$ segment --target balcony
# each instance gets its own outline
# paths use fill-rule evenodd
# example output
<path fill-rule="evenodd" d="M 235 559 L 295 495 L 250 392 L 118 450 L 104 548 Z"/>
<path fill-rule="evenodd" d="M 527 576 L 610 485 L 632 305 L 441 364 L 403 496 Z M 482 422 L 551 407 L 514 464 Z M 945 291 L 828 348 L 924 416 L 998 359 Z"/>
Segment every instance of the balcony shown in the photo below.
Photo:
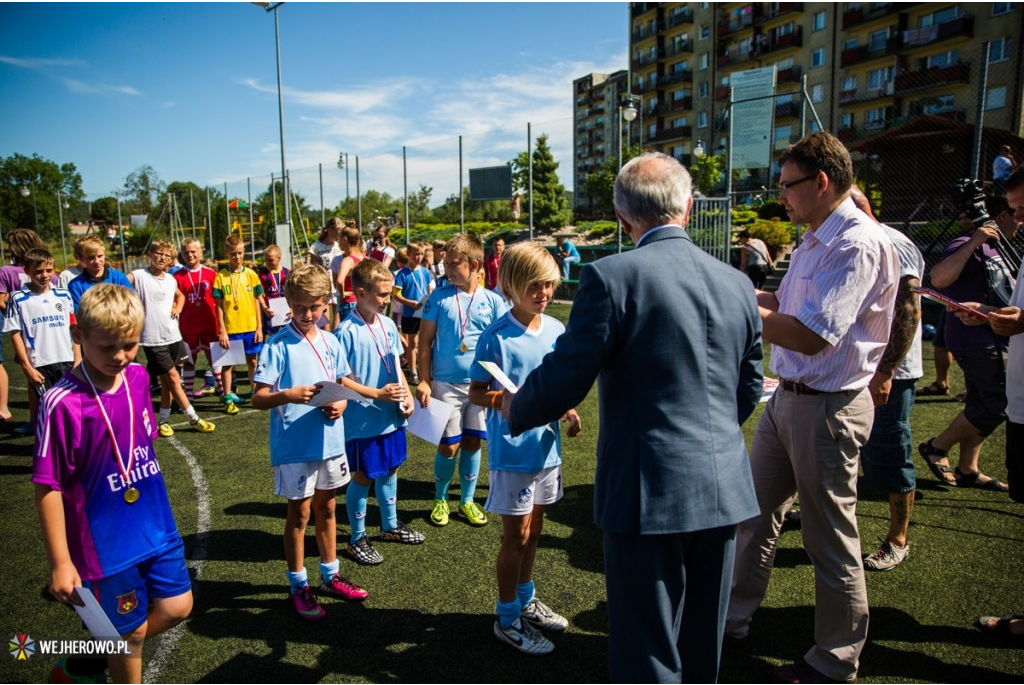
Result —
<path fill-rule="evenodd" d="M 802 12 L 804 9 L 804 3 L 798 2 L 790 2 L 788 3 L 778 3 L 778 7 L 770 10 L 757 20 L 760 22 L 776 18 L 792 12 Z"/>
<path fill-rule="evenodd" d="M 724 19 L 718 22 L 716 29 L 718 37 L 722 37 L 750 27 L 756 22 L 761 21 L 763 16 L 760 3 L 749 5 L 743 9 L 751 10 L 742 14 L 733 16 L 728 19 Z"/>
<path fill-rule="evenodd" d="M 782 84 L 780 83 L 800 82 L 801 78 L 801 65 L 795 65 L 786 69 L 779 70 L 777 74 L 777 83 Z"/>
<path fill-rule="evenodd" d="M 652 140 L 655 142 L 662 142 L 671 140 L 682 139 L 691 137 L 692 131 L 692 126 L 678 126 L 657 131 Z"/>
<path fill-rule="evenodd" d="M 670 111 L 687 111 L 692 110 L 693 101 L 692 97 L 683 97 L 671 101 L 670 107 Z"/>
<path fill-rule="evenodd" d="M 631 16 L 635 18 L 649 11 L 657 9 L 660 3 L 652 2 L 649 3 L 631 3 Z"/>
<path fill-rule="evenodd" d="M 908 49 L 931 45 L 946 40 L 959 37 L 974 38 L 974 17 L 970 15 L 965 15 L 940 24 L 905 31 L 903 37 L 903 47 Z"/>
<path fill-rule="evenodd" d="M 658 86 L 658 79 L 654 77 L 654 79 L 640 83 L 638 82 L 636 86 L 637 90 L 642 94 L 655 90 Z"/>
<path fill-rule="evenodd" d="M 715 100 L 720 100 L 728 98 L 730 89 L 730 86 L 719 86 L 715 88 L 715 92 L 714 94 Z"/>
<path fill-rule="evenodd" d="M 682 54 L 693 54 L 693 45 L 692 41 L 687 40 L 685 41 L 679 41 L 669 45 L 665 51 L 667 56 L 671 57 Z"/>
<path fill-rule="evenodd" d="M 845 68 L 856 65 L 866 61 L 894 55 L 900 51 L 903 46 L 903 42 L 901 34 L 898 33 L 888 38 L 884 45 L 872 49 L 870 45 L 860 46 L 842 51 L 840 61 L 841 67 Z"/>
<path fill-rule="evenodd" d="M 736 65 L 750 60 L 753 56 L 753 50 L 742 52 L 734 48 L 729 53 L 722 55 L 716 56 L 716 66 L 719 68 Z"/>
<path fill-rule="evenodd" d="M 788 117 L 794 117 L 798 115 L 799 111 L 799 107 L 798 103 L 790 101 L 790 102 L 775 103 L 775 118 L 778 119 Z"/>
<path fill-rule="evenodd" d="M 678 8 L 666 18 L 666 23 L 669 28 L 691 24 L 694 22 L 694 15 L 693 10 L 690 6 Z"/>
<path fill-rule="evenodd" d="M 908 3 L 887 3 L 883 5 L 879 3 L 863 3 L 858 8 L 846 10 L 842 17 L 842 30 L 848 30 L 869 22 L 909 9 L 922 3 L 910 2 Z"/>
<path fill-rule="evenodd" d="M 888 81 L 882 88 L 868 89 L 863 88 L 854 90 L 841 91 L 839 95 L 839 105 L 845 105 L 863 102 L 868 102 L 891 97 L 894 89 L 891 81 Z"/>
<path fill-rule="evenodd" d="M 802 47 L 802 26 L 797 26 L 793 32 L 781 35 L 771 35 L 766 45 L 762 42 L 755 42 L 754 55 L 755 57 L 779 50 L 796 47 Z"/>
<path fill-rule="evenodd" d="M 658 48 L 652 56 L 649 52 L 646 52 L 638 58 L 634 58 L 631 64 L 633 69 L 637 69 L 652 64 L 665 57 L 665 50 L 662 48 Z"/>
<path fill-rule="evenodd" d="M 646 24 L 633 31 L 632 36 L 632 40 L 634 43 L 643 40 L 654 38 L 665 28 L 664 23 L 659 21 L 655 26 L 653 30 Z"/>
<path fill-rule="evenodd" d="M 662 85 L 670 85 L 675 83 L 692 82 L 693 78 L 693 70 L 687 69 L 666 74 L 661 76 L 660 81 Z"/>
<path fill-rule="evenodd" d="M 945 67 L 935 67 L 896 75 L 894 89 L 895 93 L 904 93 L 920 89 L 956 83 L 970 83 L 970 64 L 958 64 Z"/>

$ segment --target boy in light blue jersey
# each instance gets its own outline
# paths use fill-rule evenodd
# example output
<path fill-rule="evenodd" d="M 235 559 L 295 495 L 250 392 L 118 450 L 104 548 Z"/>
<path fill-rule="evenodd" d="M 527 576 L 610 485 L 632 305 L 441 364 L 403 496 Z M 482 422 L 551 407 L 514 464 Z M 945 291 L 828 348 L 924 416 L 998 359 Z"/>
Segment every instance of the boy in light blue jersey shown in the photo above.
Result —
<path fill-rule="evenodd" d="M 481 462 L 481 439 L 486 436 L 482 409 L 471 404 L 468 395 L 471 364 L 479 335 L 508 309 L 500 295 L 483 287 L 479 278 L 483 257 L 483 246 L 479 238 L 471 234 L 458 234 L 445 245 L 445 273 L 450 285 L 435 290 L 424 305 L 419 338 L 419 381 L 416 399 L 426 408 L 433 397 L 455 407 L 437 448 L 434 471 L 436 493 L 430 519 L 433 524 L 444 527 L 449 521 L 448 489 L 456 468 L 455 455 L 461 450 L 459 469 L 461 492 L 458 510 L 472 526 L 483 526 L 488 518 L 473 500 Z"/>
<path fill-rule="evenodd" d="M 316 324 L 327 309 L 333 289 L 329 273 L 320 265 L 297 266 L 290 274 L 285 286 L 285 294 L 293 316 L 291 322 L 273 335 L 263 348 L 254 377 L 255 387 L 252 403 L 255 408 L 270 410 L 270 455 L 275 474 L 275 492 L 288 500 L 284 541 L 290 604 L 304 620 L 318 620 L 327 616 L 309 587 L 304 561 L 304 543 L 311 506 L 315 512 L 316 539 L 320 554 L 321 591 L 352 601 L 362 601 L 369 593 L 340 575 L 336 549 L 335 494 L 350 479 L 345 450 L 345 429 L 341 417 L 346 405 L 344 400 L 318 407 L 309 405 L 319 391 L 316 382 L 336 382 L 348 374 L 349 369 L 337 339 L 319 329 Z"/>
<path fill-rule="evenodd" d="M 365 522 L 370 485 L 376 480 L 376 494 L 381 513 L 381 540 L 410 544 L 421 544 L 425 537 L 399 521 L 397 514 L 397 469 L 407 460 L 405 424 L 413 409 L 408 386 L 398 360 L 403 350 L 395 323 L 382 313 L 390 299 L 393 281 L 389 270 L 376 260 L 364 259 L 351 270 L 351 282 L 357 305 L 341 324 L 336 333 L 351 372 L 342 383 L 373 402 L 367 405 L 353 403 L 346 412 L 347 453 L 353 477 L 345 496 L 352 536 L 345 552 L 358 563 L 377 566 L 384 559 L 369 542 Z"/>
<path fill-rule="evenodd" d="M 558 632 L 566 630 L 568 621 L 537 599 L 533 579 L 533 566 L 542 530 L 544 509 L 562 498 L 560 430 L 557 421 L 512 437 L 501 407 L 505 395 L 501 386 L 479 362 L 491 362 L 500 367 L 517 387 L 538 367 L 565 329 L 559 321 L 543 314 L 559 281 L 559 268 L 550 254 L 536 243 L 519 243 L 505 251 L 499 271 L 500 288 L 514 306 L 481 335 L 471 369 L 470 400 L 477 406 L 488 407 L 486 418 L 490 485 L 486 509 L 502 516 L 503 537 L 497 559 L 498 598 L 493 632 L 498 639 L 528 654 L 547 654 L 555 647 L 537 628 Z M 567 436 L 574 437 L 582 431 L 577 411 L 570 409 L 562 419 L 568 422 Z"/>
<path fill-rule="evenodd" d="M 394 276 L 393 291 L 394 299 L 402 306 L 400 326 L 402 332 L 406 337 L 406 349 L 403 355 L 403 362 L 414 376 L 418 367 L 417 362 L 417 337 L 421 320 L 418 311 L 422 308 L 424 299 L 428 295 L 432 279 L 429 271 L 421 265 L 424 252 L 420 243 L 412 242 L 406 248 L 407 264 L 398 270 Z"/>

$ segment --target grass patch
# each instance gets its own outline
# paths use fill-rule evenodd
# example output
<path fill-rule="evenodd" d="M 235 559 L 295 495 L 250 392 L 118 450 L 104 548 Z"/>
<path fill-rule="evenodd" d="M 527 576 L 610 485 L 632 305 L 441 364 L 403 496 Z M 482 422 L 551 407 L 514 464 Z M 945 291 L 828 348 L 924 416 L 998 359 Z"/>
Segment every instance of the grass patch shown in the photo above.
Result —
<path fill-rule="evenodd" d="M 188 463 L 170 441 L 158 440 L 157 450 L 190 560 L 205 549 L 200 576 L 194 581 L 195 611 L 158 680 L 174 682 L 606 682 L 606 618 L 601 537 L 592 522 L 593 475 L 598 423 L 596 389 L 579 408 L 586 433 L 565 442 L 565 499 L 550 509 L 538 557 L 536 579 L 543 600 L 572 620 L 568 634 L 554 637 L 557 650 L 549 659 L 526 659 L 491 636 L 495 596 L 493 565 L 501 534 L 498 520 L 475 530 L 455 516 L 448 527 L 436 530 L 427 521 L 433 496 L 433 447 L 411 437 L 408 463 L 399 471 L 399 516 L 428 537 L 418 548 L 380 542 L 384 565 L 365 568 L 343 558 L 342 570 L 372 593 L 362 606 L 324 599 L 328 618 L 316 625 L 303 624 L 286 606 L 282 541 L 284 503 L 274 495 L 267 445 L 267 415 L 251 410 L 229 418 L 211 397 L 196 402 L 201 415 L 218 423 L 216 432 L 207 436 L 180 429 L 175 438 L 194 455 L 206 480 L 212 501 L 210 531 L 198 535 L 197 496 Z M 1020 580 L 1024 575 L 1022 509 L 1000 494 L 940 487 L 919 461 L 919 499 L 914 509 L 910 559 L 893 572 L 867 576 L 872 621 L 862 661 L 861 682 L 1018 682 L 1024 670 L 1024 652 L 1007 641 L 983 635 L 971 626 L 978 615 L 1024 611 Z M 26 631 L 35 639 L 71 639 L 84 635 L 71 611 L 46 598 L 47 570 L 29 481 L 32 439 L 14 439 L 6 425 L 0 427 L 0 527 L 4 542 L 0 596 L 7 636 Z M 767 600 L 755 617 L 749 646 L 725 651 L 721 682 L 764 682 L 770 665 L 799 658 L 813 642 L 813 571 L 796 531 L 784 531 Z M 912 415 L 915 443 L 936 435 L 962 406 L 948 399 L 922 398 Z M 864 552 L 873 552 L 888 523 L 885 497 L 864 492 L 858 508 Z M 0 660 L 0 682 L 44 682 L 50 663 L 44 656 L 27 661 Z M 981 467 L 992 476 L 1004 478 L 1002 429 L 985 444 Z M 18 419 L 27 416 L 24 390 L 12 390 L 12 408 Z M 316 548 L 310 527 L 306 545 L 307 569 L 316 573 Z M 379 529 L 379 510 L 371 497 L 367 526 L 372 536 Z M 347 519 L 339 506 L 339 549 L 347 543 Z M 14 388 L 26 386 L 18 367 L 6 364 Z M 569 305 L 552 305 L 550 313 L 565 320 Z M 487 477 L 483 469 L 478 500 L 486 495 Z M 749 439 L 761 409 L 744 427 Z M 953 388 L 964 387 L 956 369 Z M 934 376 L 928 362 L 925 383 Z M 14 359 L 8 342 L 4 358 Z"/>

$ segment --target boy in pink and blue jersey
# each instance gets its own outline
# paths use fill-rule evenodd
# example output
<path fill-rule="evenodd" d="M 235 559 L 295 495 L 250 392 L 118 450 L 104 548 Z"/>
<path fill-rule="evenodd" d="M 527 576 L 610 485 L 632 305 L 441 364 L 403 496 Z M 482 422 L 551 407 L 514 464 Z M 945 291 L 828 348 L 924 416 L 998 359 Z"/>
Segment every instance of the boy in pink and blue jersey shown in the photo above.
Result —
<path fill-rule="evenodd" d="M 64 604 L 83 604 L 75 590 L 91 592 L 131 649 L 131 655 L 110 656 L 108 662 L 114 682 L 141 682 L 143 642 L 187 618 L 192 608 L 191 586 L 183 550 L 153 446 L 157 425 L 152 414 L 148 374 L 142 366 L 130 362 L 137 352 L 144 316 L 142 304 L 132 291 L 116 285 L 100 284 L 88 290 L 81 299 L 72 335 L 82 352 L 82 363 L 63 376 L 41 399 L 32 477 L 51 574 L 50 593 Z M 51 677 L 68 678 L 95 675 L 98 669 L 86 660 L 71 659 L 59 663 Z"/>

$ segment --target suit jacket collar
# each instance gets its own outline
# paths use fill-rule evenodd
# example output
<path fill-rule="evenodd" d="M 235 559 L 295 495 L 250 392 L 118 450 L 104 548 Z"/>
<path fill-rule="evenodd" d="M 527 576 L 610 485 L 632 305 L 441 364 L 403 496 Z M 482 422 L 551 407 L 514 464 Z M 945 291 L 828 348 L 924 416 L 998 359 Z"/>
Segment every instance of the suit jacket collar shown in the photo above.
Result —
<path fill-rule="evenodd" d="M 676 224 L 669 224 L 662 227 L 658 227 L 654 230 L 650 231 L 641 237 L 640 243 L 637 247 L 644 247 L 649 244 L 669 239 L 676 239 L 681 238 L 693 241 L 682 227 Z"/>

